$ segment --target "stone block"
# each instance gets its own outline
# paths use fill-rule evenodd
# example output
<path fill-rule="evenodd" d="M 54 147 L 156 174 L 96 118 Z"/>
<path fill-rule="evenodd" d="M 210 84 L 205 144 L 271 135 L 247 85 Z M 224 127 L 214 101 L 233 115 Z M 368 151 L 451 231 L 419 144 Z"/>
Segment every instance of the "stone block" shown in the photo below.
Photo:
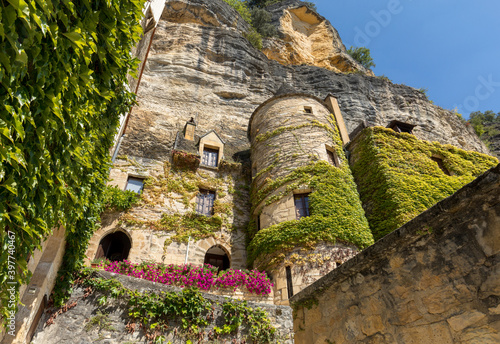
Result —
<path fill-rule="evenodd" d="M 374 315 L 372 316 L 367 316 L 363 318 L 361 324 L 361 328 L 364 334 L 368 336 L 371 336 L 379 332 L 383 334 L 385 327 L 383 324 L 382 319 L 379 315 Z"/>
<path fill-rule="evenodd" d="M 401 344 L 422 344 L 427 343 L 446 344 L 450 344 L 454 343 L 450 331 L 446 322 L 442 322 L 433 324 L 415 327 L 408 327 L 401 330 Z"/>
<path fill-rule="evenodd" d="M 473 311 L 469 312 L 466 312 L 462 314 L 447 319 L 447 321 L 450 326 L 454 331 L 458 332 L 480 321 L 486 317 L 484 313 L 477 311 Z"/>

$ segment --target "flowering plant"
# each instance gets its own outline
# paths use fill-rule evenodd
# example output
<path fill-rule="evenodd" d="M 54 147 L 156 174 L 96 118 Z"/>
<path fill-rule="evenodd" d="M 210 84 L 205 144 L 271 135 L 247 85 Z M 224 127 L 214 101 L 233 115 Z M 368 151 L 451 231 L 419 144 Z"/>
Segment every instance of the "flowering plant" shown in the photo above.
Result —
<path fill-rule="evenodd" d="M 229 269 L 218 272 L 217 268 L 210 265 L 196 266 L 190 264 L 184 265 L 167 265 L 155 263 L 148 263 L 134 264 L 126 260 L 118 262 L 118 261 L 111 262 L 106 260 L 100 263 L 99 268 L 111 272 L 144 279 L 155 282 L 182 287 L 196 287 L 205 291 L 228 288 L 235 290 L 239 287 L 245 287 L 251 293 L 259 295 L 268 295 L 271 291 L 272 284 L 265 272 Z"/>

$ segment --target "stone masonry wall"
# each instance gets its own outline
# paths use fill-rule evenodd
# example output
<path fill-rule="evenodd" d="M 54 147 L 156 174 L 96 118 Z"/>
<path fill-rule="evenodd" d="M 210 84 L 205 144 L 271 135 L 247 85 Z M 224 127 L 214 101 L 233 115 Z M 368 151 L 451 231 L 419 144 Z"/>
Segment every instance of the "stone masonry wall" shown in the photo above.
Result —
<path fill-rule="evenodd" d="M 297 343 L 379 343 L 418 344 L 422 343 L 445 344 L 451 343 L 484 344 L 500 343 L 500 164 L 458 191 L 381 240 L 293 297 L 295 338 Z"/>
<path fill-rule="evenodd" d="M 116 300 L 110 299 L 103 305 L 99 305 L 98 298 L 103 295 L 97 292 L 84 299 L 85 289 L 76 288 L 68 304 L 77 303 L 66 312 L 56 317 L 53 325 L 47 325 L 46 322 L 55 310 L 53 309 L 43 315 L 32 343 L 37 344 L 85 344 L 96 343 L 115 344 L 150 343 L 143 332 L 137 325 L 131 333 L 127 327 L 129 321 L 127 301 L 120 299 Z M 272 324 L 277 330 L 277 341 L 283 344 L 293 344 L 292 311 L 289 307 L 269 305 L 249 301 L 248 305 L 253 308 L 260 308 L 265 310 Z M 105 278 L 115 278 L 128 289 L 152 293 L 179 291 L 181 289 L 126 276 L 103 272 L 98 273 Z M 171 321 L 168 326 L 170 330 L 165 343 L 178 344 L 184 344 L 188 340 L 179 330 L 181 324 Z M 241 343 L 242 333 L 238 332 L 227 336 L 213 343 Z M 211 302 L 221 304 L 227 301 L 225 297 L 203 293 L 203 297 Z M 207 327 L 212 328 L 216 325 L 223 326 L 217 322 L 221 311 L 219 304 L 214 311 L 214 317 Z M 191 338 L 194 343 L 201 343 L 197 339 Z"/>

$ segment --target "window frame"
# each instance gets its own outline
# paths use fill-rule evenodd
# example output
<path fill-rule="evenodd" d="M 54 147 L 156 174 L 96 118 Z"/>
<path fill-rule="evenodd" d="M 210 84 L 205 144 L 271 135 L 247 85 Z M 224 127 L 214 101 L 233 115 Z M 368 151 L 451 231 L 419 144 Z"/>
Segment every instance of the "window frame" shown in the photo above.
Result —
<path fill-rule="evenodd" d="M 212 190 L 206 189 L 200 189 L 196 197 L 196 203 L 195 212 L 199 215 L 207 216 L 209 217 L 214 215 L 214 204 L 216 197 L 216 192 Z"/>
<path fill-rule="evenodd" d="M 297 193 L 293 195 L 296 219 L 299 220 L 302 218 L 311 216 L 310 215 L 310 205 L 309 198 L 310 192 L 306 192 L 308 193 Z M 298 204 L 298 200 L 300 203 L 302 204 Z"/>
<path fill-rule="evenodd" d="M 144 182 L 145 178 L 138 177 L 129 175 L 127 178 L 127 180 L 124 191 L 132 191 L 137 193 L 138 194 L 142 194 L 144 187 Z M 138 184 L 130 183 L 131 180 L 139 181 L 141 184 L 139 189 L 138 190 L 130 188 L 129 190 L 129 184 L 133 185 L 137 185 Z"/>
<path fill-rule="evenodd" d="M 220 150 L 217 146 L 215 148 L 205 145 L 204 144 L 202 157 L 201 161 L 201 165 L 207 167 L 212 167 L 217 168 L 219 164 L 218 162 L 219 158 Z"/>

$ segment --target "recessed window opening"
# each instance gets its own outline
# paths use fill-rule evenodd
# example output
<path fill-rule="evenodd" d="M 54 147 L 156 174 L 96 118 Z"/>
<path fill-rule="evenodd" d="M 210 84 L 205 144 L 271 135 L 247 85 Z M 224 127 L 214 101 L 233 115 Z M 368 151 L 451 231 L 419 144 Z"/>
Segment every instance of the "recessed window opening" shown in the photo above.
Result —
<path fill-rule="evenodd" d="M 413 128 L 416 126 L 411 124 L 398 121 L 394 121 L 391 121 L 387 127 L 399 133 L 405 132 L 411 134 L 412 134 Z"/>
<path fill-rule="evenodd" d="M 218 268 L 219 271 L 226 270 L 230 268 L 230 262 L 227 252 L 219 246 L 217 245 L 210 248 L 205 255 L 204 264 L 208 264 Z"/>
<path fill-rule="evenodd" d="M 327 151 L 328 161 L 330 164 L 336 167 L 340 167 L 340 160 L 336 152 L 337 151 L 332 150 L 327 148 L 326 151 Z"/>
<path fill-rule="evenodd" d="M 291 268 L 292 267 L 288 266 L 286 268 L 286 277 L 287 283 L 288 299 L 290 299 L 293 295 L 293 286 L 292 277 Z"/>
<path fill-rule="evenodd" d="M 106 258 L 112 261 L 121 261 L 127 259 L 128 257 L 131 246 L 130 240 L 126 234 L 120 231 L 118 232 L 112 233 L 106 236 L 100 241 L 96 255 L 96 259 L 102 258 Z"/>
<path fill-rule="evenodd" d="M 218 165 L 219 149 L 213 148 L 211 148 L 204 146 L 203 150 L 202 165 L 207 166 L 213 167 L 217 167 Z"/>
<path fill-rule="evenodd" d="M 199 215 L 212 216 L 213 214 L 213 209 L 215 198 L 215 191 L 200 189 L 197 196 L 196 205 L 196 213 L 201 214 Z"/>
<path fill-rule="evenodd" d="M 308 114 L 312 114 L 313 112 L 312 107 L 310 106 L 304 106 L 304 112 Z"/>
<path fill-rule="evenodd" d="M 309 208 L 309 193 L 304 193 L 302 194 L 294 194 L 294 200 L 296 215 L 296 219 L 299 219 L 303 217 L 307 217 L 310 215 Z"/>
<path fill-rule="evenodd" d="M 437 157 L 431 157 L 432 160 L 437 163 L 438 167 L 447 175 L 450 176 L 451 174 L 447 168 L 445 167 L 442 159 Z"/>
<path fill-rule="evenodd" d="M 261 229 L 261 221 L 260 216 L 261 215 L 257 216 L 256 223 L 257 221 L 257 231 L 260 231 Z"/>
<path fill-rule="evenodd" d="M 129 190 L 135 192 L 139 194 L 142 192 L 144 184 L 144 179 L 140 178 L 134 177 L 129 176 L 127 180 L 127 184 L 126 185 L 125 190 Z"/>

